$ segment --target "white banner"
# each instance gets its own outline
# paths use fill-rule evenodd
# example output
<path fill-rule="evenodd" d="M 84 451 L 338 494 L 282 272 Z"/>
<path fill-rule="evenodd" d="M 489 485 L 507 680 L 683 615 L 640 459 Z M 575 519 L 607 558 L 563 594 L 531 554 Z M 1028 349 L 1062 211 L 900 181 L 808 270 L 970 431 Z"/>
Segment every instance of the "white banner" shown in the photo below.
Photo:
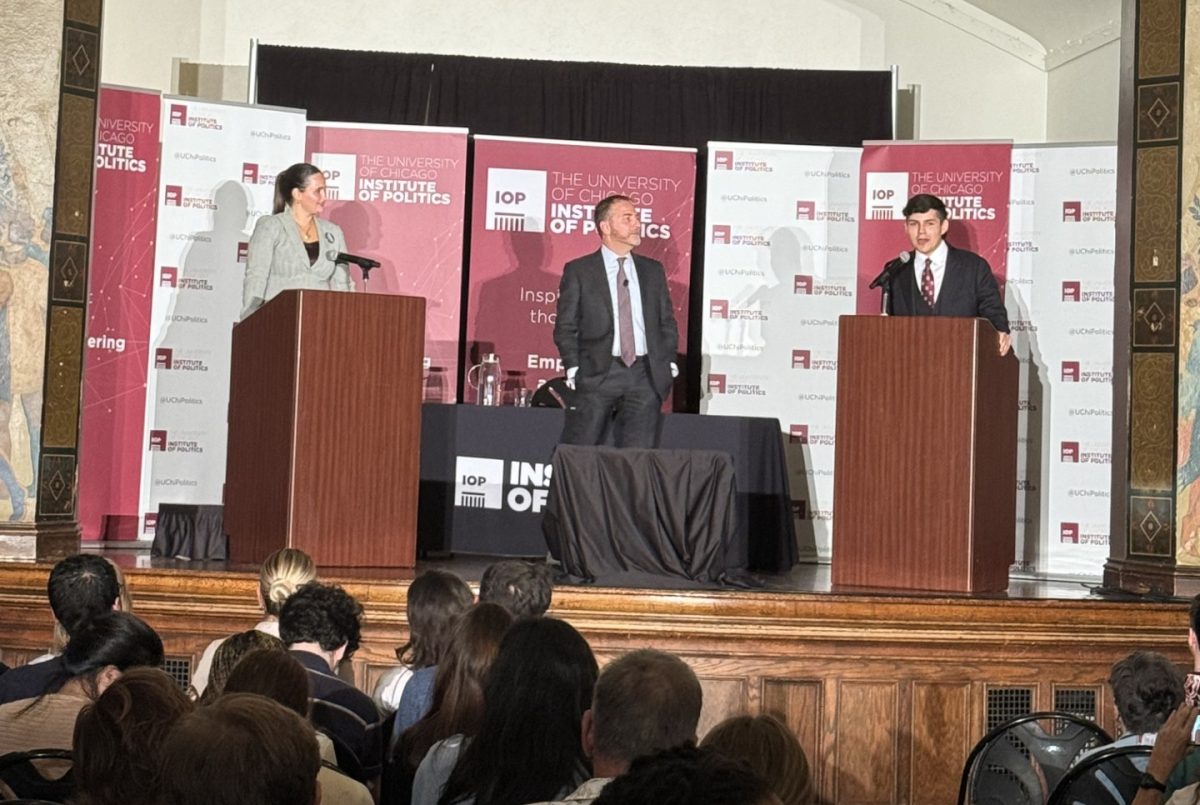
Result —
<path fill-rule="evenodd" d="M 1013 147 L 1013 158 L 1006 302 L 1021 370 L 1018 464 L 1017 560 L 1019 569 L 1045 576 L 1100 576 L 1108 552 L 1111 455 L 1113 276 L 1115 238 L 1116 149 L 1115 145 L 1057 147 Z"/>
<path fill-rule="evenodd" d="M 192 99 L 163 97 L 162 152 L 156 261 L 151 314 L 144 467 L 142 476 L 140 515 L 145 537 L 153 534 L 156 510 L 161 503 L 221 504 L 225 470 L 231 331 L 240 314 L 247 243 L 257 217 L 272 211 L 275 175 L 304 158 L 306 120 L 304 111 L 196 101 Z"/>
<path fill-rule="evenodd" d="M 800 560 L 829 559 L 831 549 L 838 316 L 854 313 L 858 227 L 857 216 L 860 149 L 746 144 L 711 142 L 708 146 L 701 413 L 778 417 L 786 440 Z"/>

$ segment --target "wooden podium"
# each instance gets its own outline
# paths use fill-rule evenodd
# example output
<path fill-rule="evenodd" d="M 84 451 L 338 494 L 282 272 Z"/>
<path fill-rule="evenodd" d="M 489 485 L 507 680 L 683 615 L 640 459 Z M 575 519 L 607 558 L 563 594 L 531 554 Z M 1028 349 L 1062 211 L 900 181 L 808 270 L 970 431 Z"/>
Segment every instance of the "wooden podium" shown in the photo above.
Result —
<path fill-rule="evenodd" d="M 413 297 L 303 290 L 281 293 L 233 329 L 224 521 L 233 563 L 261 563 L 274 549 L 298 547 L 311 555 L 319 567 L 411 567 L 415 564 L 425 300 Z"/>
<path fill-rule="evenodd" d="M 872 587 L 963 592 L 1002 592 L 1008 588 L 1008 572 L 1015 555 L 1018 359 L 1012 354 L 998 355 L 996 332 L 987 320 L 970 318 L 841 316 L 839 338 L 832 583 L 837 587 Z"/>

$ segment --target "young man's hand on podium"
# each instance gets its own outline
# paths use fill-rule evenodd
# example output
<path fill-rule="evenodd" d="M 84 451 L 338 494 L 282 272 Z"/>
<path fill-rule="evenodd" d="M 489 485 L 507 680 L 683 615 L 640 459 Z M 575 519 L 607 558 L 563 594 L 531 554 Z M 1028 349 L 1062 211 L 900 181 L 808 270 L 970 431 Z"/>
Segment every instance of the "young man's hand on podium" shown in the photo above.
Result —
<path fill-rule="evenodd" d="M 1006 332 L 999 332 L 998 337 L 999 354 L 1003 356 L 1007 354 L 1011 346 L 1011 334 Z"/>

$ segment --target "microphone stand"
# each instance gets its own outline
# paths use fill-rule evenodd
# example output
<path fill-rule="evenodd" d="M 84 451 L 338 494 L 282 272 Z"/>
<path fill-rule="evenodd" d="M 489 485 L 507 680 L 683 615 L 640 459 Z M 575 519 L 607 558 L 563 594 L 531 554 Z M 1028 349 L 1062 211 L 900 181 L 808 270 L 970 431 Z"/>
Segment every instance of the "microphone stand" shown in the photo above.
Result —
<path fill-rule="evenodd" d="M 881 284 L 881 316 L 890 316 L 889 312 L 891 293 L 891 279 L 890 277 Z"/>

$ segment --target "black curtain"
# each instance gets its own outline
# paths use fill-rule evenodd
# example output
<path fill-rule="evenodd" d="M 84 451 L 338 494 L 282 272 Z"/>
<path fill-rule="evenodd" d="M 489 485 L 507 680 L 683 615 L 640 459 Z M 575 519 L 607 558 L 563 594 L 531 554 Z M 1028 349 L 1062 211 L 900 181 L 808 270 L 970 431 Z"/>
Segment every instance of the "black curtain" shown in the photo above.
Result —
<path fill-rule="evenodd" d="M 708 140 L 842 146 L 857 146 L 865 139 L 891 139 L 891 75 L 888 71 L 839 71 L 653 66 L 385 53 L 261 45 L 258 50 L 258 103 L 307 109 L 310 120 L 465 127 L 482 134 L 703 148 Z"/>

